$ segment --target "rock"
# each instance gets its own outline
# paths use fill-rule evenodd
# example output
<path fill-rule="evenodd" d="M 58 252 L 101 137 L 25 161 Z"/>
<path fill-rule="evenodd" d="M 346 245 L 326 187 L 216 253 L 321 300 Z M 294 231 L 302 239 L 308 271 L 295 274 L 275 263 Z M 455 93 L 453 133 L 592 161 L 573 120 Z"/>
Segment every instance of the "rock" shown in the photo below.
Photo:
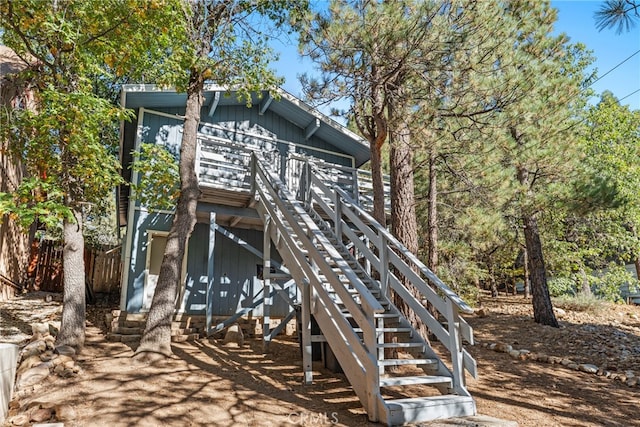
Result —
<path fill-rule="evenodd" d="M 497 345 L 496 343 L 491 343 L 490 345 L 489 343 L 488 349 L 491 350 L 495 350 L 495 349 Z"/>
<path fill-rule="evenodd" d="M 475 310 L 475 314 L 479 317 L 483 318 L 487 316 L 488 314 L 487 310 L 483 308 L 478 308 L 480 309 Z"/>
<path fill-rule="evenodd" d="M 590 364 L 580 364 L 579 366 L 579 370 L 583 372 L 594 374 L 598 373 L 599 371 L 598 367 L 596 365 Z"/>
<path fill-rule="evenodd" d="M 54 366 L 61 365 L 63 365 L 69 362 L 74 362 L 73 358 L 69 356 L 65 355 L 59 355 L 51 360 Z"/>
<path fill-rule="evenodd" d="M 71 369 L 67 369 L 65 368 L 59 375 L 60 377 L 65 378 L 69 378 L 75 375 L 74 371 Z"/>
<path fill-rule="evenodd" d="M 571 363 L 565 366 L 569 369 L 575 370 L 579 370 L 579 365 L 576 363 Z"/>
<path fill-rule="evenodd" d="M 49 350 L 40 355 L 39 358 L 42 360 L 40 361 L 46 362 L 50 361 L 53 357 L 53 353 Z"/>
<path fill-rule="evenodd" d="M 42 363 L 41 357 L 38 355 L 32 355 L 22 361 L 19 366 L 17 371 L 17 375 L 19 375 L 28 370 Z"/>
<path fill-rule="evenodd" d="M 60 375 L 65 370 L 64 366 L 65 365 L 59 364 L 55 366 L 53 370 L 54 373 Z"/>
<path fill-rule="evenodd" d="M 635 377 L 635 375 L 634 371 L 630 370 L 626 370 L 625 372 L 625 376 L 626 374 L 627 378 L 630 378 Z"/>
<path fill-rule="evenodd" d="M 59 330 L 58 328 L 53 325 L 49 324 L 49 332 L 52 337 L 57 337 Z"/>
<path fill-rule="evenodd" d="M 229 327 L 225 335 L 224 342 L 224 346 L 234 346 L 242 347 L 244 344 L 244 336 L 241 328 L 238 324 L 234 324 Z"/>
<path fill-rule="evenodd" d="M 558 318 L 562 318 L 566 317 L 567 314 L 566 311 L 560 308 L 554 307 L 553 310 Z"/>
<path fill-rule="evenodd" d="M 53 413 L 52 409 L 48 408 L 41 408 L 33 411 L 30 415 L 30 421 L 37 422 L 41 422 L 49 420 L 52 418 Z"/>
<path fill-rule="evenodd" d="M 629 387 L 633 387 L 637 386 L 640 382 L 640 378 L 633 376 L 635 377 L 628 378 L 626 382 L 626 383 Z"/>
<path fill-rule="evenodd" d="M 20 414 L 10 418 L 9 423 L 9 425 L 14 426 L 23 426 L 28 424 L 30 420 L 28 415 L 24 414 Z"/>
<path fill-rule="evenodd" d="M 73 347 L 66 345 L 55 346 L 54 352 L 60 355 L 64 355 L 72 357 L 75 357 L 76 353 L 75 349 Z"/>
<path fill-rule="evenodd" d="M 545 354 L 538 354 L 537 356 L 537 360 L 543 363 L 550 363 L 549 358 L 549 356 Z"/>
<path fill-rule="evenodd" d="M 21 359 L 25 359 L 29 357 L 34 355 L 38 355 L 46 350 L 46 342 L 43 340 L 36 340 L 38 341 L 31 342 L 24 347 L 21 352 Z"/>
<path fill-rule="evenodd" d="M 47 378 L 49 374 L 49 367 L 45 363 L 41 363 L 41 364 L 27 370 L 17 379 L 16 384 L 16 389 L 18 389 L 37 384 Z"/>
<path fill-rule="evenodd" d="M 73 406 L 62 404 L 55 406 L 55 410 L 56 418 L 60 421 L 69 421 L 74 420 L 77 416 L 77 412 Z"/>
<path fill-rule="evenodd" d="M 561 363 L 563 359 L 559 357 L 555 356 L 549 356 L 548 361 L 548 363 L 553 364 L 559 364 Z"/>
<path fill-rule="evenodd" d="M 21 405 L 19 400 L 15 399 L 13 399 L 9 404 L 8 408 L 11 409 L 20 409 Z"/>
<path fill-rule="evenodd" d="M 44 341 L 46 342 L 47 348 L 49 350 L 53 350 L 55 347 L 55 337 L 51 335 L 48 335 L 44 337 Z"/>
<path fill-rule="evenodd" d="M 515 359 L 519 358 L 521 354 L 520 351 L 516 350 L 512 350 L 508 352 L 509 356 Z"/>
<path fill-rule="evenodd" d="M 33 323 L 32 325 L 31 323 L 32 333 L 34 336 L 39 335 L 43 338 L 48 335 L 50 334 L 49 329 L 49 324 L 47 323 Z"/>
<path fill-rule="evenodd" d="M 561 364 L 564 366 L 568 366 L 576 363 L 571 360 L 572 359 L 565 358 L 561 360 L 560 363 Z"/>
<path fill-rule="evenodd" d="M 499 352 L 508 353 L 513 350 L 512 346 L 501 342 L 496 344 L 495 351 Z"/>

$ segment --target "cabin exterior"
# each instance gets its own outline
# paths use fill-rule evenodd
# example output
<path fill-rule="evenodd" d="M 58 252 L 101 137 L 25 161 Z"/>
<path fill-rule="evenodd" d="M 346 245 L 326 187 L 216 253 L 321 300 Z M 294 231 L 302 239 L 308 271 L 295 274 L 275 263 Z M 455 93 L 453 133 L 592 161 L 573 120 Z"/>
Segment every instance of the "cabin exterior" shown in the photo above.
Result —
<path fill-rule="evenodd" d="M 260 318 L 265 347 L 295 317 L 301 343 L 304 383 L 312 383 L 313 343 L 322 343 L 343 371 L 372 421 L 396 425 L 475 414 L 475 404 L 465 385 L 465 371 L 477 376 L 476 363 L 463 345 L 473 343 L 472 330 L 461 315 L 473 310 L 373 218 L 370 176 L 359 168 L 369 159 L 369 147 L 364 140 L 284 91 L 254 94 L 249 106 L 229 90 L 211 85 L 206 87 L 198 134 L 196 169 L 202 193 L 197 208 L 197 224 L 188 244 L 179 295 L 176 302 L 176 320 L 202 318 L 206 335 L 222 330 L 240 318 Z M 127 329 L 149 309 L 173 213 L 153 211 L 142 205 L 125 185 L 119 191 L 120 225 L 126 228 L 120 310 L 111 328 Z M 124 86 L 121 105 L 135 110 L 137 121 L 123 124 L 120 152 L 125 180 L 138 184 L 140 177 L 129 168 L 142 143 L 160 144 L 173 153 L 179 153 L 186 95 L 146 85 Z M 419 318 L 449 354 L 445 361 L 407 318 Z M 422 374 L 408 374 L 391 368 L 414 364 Z M 424 388 L 426 394 L 397 398 L 415 386 Z M 389 349 L 408 355 L 400 358 L 386 358 Z M 278 326 L 272 327 L 271 318 L 282 319 Z M 393 302 L 402 299 L 402 310 Z M 426 309 L 427 301 L 437 315 Z"/>
<path fill-rule="evenodd" d="M 253 301 L 254 297 L 262 293 L 261 274 L 263 261 L 252 249 L 262 249 L 263 240 L 262 223 L 256 211 L 250 207 L 249 159 L 252 151 L 257 151 L 275 164 L 282 178 L 295 185 L 301 173 L 301 158 L 309 156 L 329 163 L 355 169 L 368 160 L 369 149 L 366 142 L 334 121 L 320 114 L 285 92 L 280 92 L 276 100 L 267 93 L 255 94 L 249 107 L 233 93 L 219 87 L 209 86 L 206 90 L 199 131 L 197 168 L 203 194 L 197 209 L 198 222 L 189 242 L 184 267 L 184 281 L 176 308 L 178 313 L 212 316 L 218 318 L 231 316 Z M 126 185 L 120 188 L 120 225 L 126 227 L 121 303 L 120 308 L 128 313 L 142 313 L 148 310 L 172 217 L 170 212 L 151 212 L 137 202 Z M 163 145 L 175 153 L 179 152 L 186 95 L 149 86 L 126 85 L 122 93 L 122 106 L 136 110 L 136 122 L 125 123 L 121 148 L 123 171 L 128 182 L 139 182 L 137 174 L 131 172 L 132 152 L 139 150 L 140 144 L 152 142 Z M 291 307 L 278 296 L 271 311 L 271 317 L 286 317 Z M 209 297 L 210 307 L 207 313 L 207 288 L 213 293 Z M 262 316 L 258 306 L 252 315 Z M 210 223 L 215 215 L 215 224 Z"/>

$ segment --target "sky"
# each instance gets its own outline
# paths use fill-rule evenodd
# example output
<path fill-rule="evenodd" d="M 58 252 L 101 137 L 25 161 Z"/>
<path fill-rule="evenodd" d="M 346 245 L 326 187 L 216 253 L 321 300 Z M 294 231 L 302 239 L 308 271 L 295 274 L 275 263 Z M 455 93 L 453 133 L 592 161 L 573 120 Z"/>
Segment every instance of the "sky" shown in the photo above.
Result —
<path fill-rule="evenodd" d="M 557 33 L 565 33 L 570 39 L 571 43 L 583 42 L 596 58 L 594 65 L 600 78 L 592 87 L 597 95 L 590 102 L 597 103 L 600 93 L 608 89 L 625 105 L 629 105 L 631 109 L 640 110 L 640 23 L 632 31 L 618 35 L 614 29 L 596 30 L 594 14 L 604 2 L 604 0 L 564 0 L 551 2 L 552 7 L 558 9 L 558 20 L 554 28 Z M 302 97 L 301 88 L 297 76 L 302 73 L 314 74 L 313 64 L 307 59 L 298 58 L 296 40 L 282 40 L 274 43 L 274 48 L 280 52 L 280 60 L 273 65 L 278 74 L 285 78 L 284 89 L 295 96 Z M 323 2 L 315 0 L 316 7 Z M 622 64 L 618 65 L 630 56 L 633 56 Z"/>

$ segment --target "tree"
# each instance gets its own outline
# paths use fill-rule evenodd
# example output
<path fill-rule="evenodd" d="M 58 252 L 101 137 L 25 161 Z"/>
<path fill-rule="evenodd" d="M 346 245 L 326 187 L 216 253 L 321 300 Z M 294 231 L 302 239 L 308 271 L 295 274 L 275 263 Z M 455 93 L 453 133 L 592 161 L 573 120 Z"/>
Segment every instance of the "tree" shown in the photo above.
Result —
<path fill-rule="evenodd" d="M 435 171 L 439 147 L 438 138 L 445 133 L 482 125 L 481 118 L 501 111 L 510 103 L 520 100 L 525 95 L 514 90 L 519 83 L 514 72 L 509 74 L 501 68 L 511 64 L 504 61 L 520 28 L 518 19 L 511 19 L 506 25 L 502 20 L 505 11 L 498 2 L 452 2 L 438 3 L 405 1 L 400 8 L 396 3 L 363 1 L 352 3 L 336 1 L 330 4 L 327 13 L 319 12 L 302 39 L 302 50 L 318 63 L 322 74 L 319 79 L 303 78 L 309 98 L 327 101 L 348 97 L 352 104 L 349 117 L 368 140 L 371 148 L 371 166 L 374 171 L 380 167 L 380 149 L 387 135 L 390 143 L 390 166 L 392 185 L 392 231 L 413 253 L 417 252 L 418 246 L 414 191 L 414 155 L 418 153 L 429 167 L 428 264 L 433 270 L 437 268 L 437 185 Z M 385 224 L 381 198 L 375 216 Z M 395 301 L 407 317 L 417 323 L 401 301 Z"/>
<path fill-rule="evenodd" d="M 598 104 L 589 108 L 585 113 L 585 121 L 581 145 L 585 158 L 581 165 L 584 175 L 590 178 L 578 183 L 573 191 L 579 197 L 568 207 L 573 208 L 563 216 L 564 235 L 572 237 L 562 240 L 575 242 L 576 246 L 574 253 L 583 254 L 580 268 L 585 270 L 604 269 L 611 260 L 621 264 L 633 262 L 640 274 L 640 237 L 637 232 L 640 225 L 640 201 L 637 190 L 640 178 L 640 138 L 638 132 L 640 128 L 640 112 L 621 105 L 617 99 L 609 92 L 605 92 Z"/>
<path fill-rule="evenodd" d="M 640 19 L 640 3 L 636 0 L 607 0 L 595 14 L 596 28 L 600 31 L 616 27 L 616 33 L 620 34 L 624 31 L 629 31 L 634 28 L 638 19 Z"/>
<path fill-rule="evenodd" d="M 154 361 L 171 355 L 171 325 L 180 278 L 181 267 L 186 245 L 196 223 L 196 208 L 200 192 L 195 167 L 198 125 L 204 98 L 203 92 L 205 81 L 211 80 L 218 84 L 235 88 L 245 99 L 250 100 L 250 93 L 255 90 L 272 88 L 280 81 L 268 67 L 272 54 L 266 43 L 270 34 L 262 31 L 258 25 L 260 16 L 272 19 L 278 27 L 295 21 L 307 6 L 305 1 L 216 1 L 194 2 L 183 0 L 181 4 L 182 16 L 176 24 L 183 30 L 185 43 L 179 46 L 182 52 L 175 52 L 186 66 L 182 72 L 178 72 L 171 77 L 178 88 L 186 92 L 187 98 L 179 163 L 180 190 L 154 294 L 140 345 L 136 351 L 135 358 L 142 360 Z"/>
<path fill-rule="evenodd" d="M 24 110 L 2 111 L 0 128 L 16 153 L 22 158 L 29 174 L 15 193 L 1 195 L 0 209 L 20 218 L 25 225 L 38 221 L 50 226 L 63 222 L 64 299 L 61 328 L 56 341 L 80 349 L 85 340 L 85 299 L 83 213 L 87 206 L 101 202 L 120 181 L 118 163 L 114 154 L 118 136 L 113 132 L 120 120 L 127 118 L 128 114 L 94 94 L 94 82 L 97 75 L 107 79 L 112 69 L 121 72 L 132 70 L 132 60 L 149 39 L 142 30 L 149 25 L 150 19 L 169 11 L 152 2 L 123 0 L 46 2 L 35 0 L 0 2 L 0 25 L 3 41 L 31 66 L 22 74 L 36 89 L 36 112 Z M 160 34 L 154 41 L 166 39 Z"/>
<path fill-rule="evenodd" d="M 580 154 L 576 149 L 574 128 L 577 122 L 576 113 L 584 106 L 586 82 L 584 70 L 591 60 L 581 45 L 573 46 L 567 45 L 564 35 L 556 37 L 550 36 L 556 12 L 549 7 L 548 2 L 525 5 L 512 3 L 505 7 L 511 16 L 525 18 L 531 25 L 523 28 L 513 46 L 510 71 L 517 74 L 521 80 L 518 90 L 523 94 L 521 101 L 508 107 L 497 118 L 498 124 L 497 147 L 502 153 L 502 164 L 512 170 L 514 178 L 510 206 L 514 216 L 520 219 L 527 253 L 535 322 L 558 327 L 547 287 L 547 274 L 539 225 L 541 215 L 553 207 L 552 201 L 559 196 L 557 191 L 558 183 L 565 181 L 573 174 L 574 166 L 580 158 Z"/>

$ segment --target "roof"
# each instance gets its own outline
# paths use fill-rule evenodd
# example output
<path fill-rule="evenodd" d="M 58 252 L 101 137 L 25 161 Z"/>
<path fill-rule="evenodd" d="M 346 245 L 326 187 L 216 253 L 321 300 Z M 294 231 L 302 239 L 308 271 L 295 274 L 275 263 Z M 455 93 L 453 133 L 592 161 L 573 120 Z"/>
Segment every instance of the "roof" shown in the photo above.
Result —
<path fill-rule="evenodd" d="M 284 118 L 301 129 L 310 129 L 316 137 L 326 141 L 355 158 L 356 166 L 360 166 L 369 160 L 370 156 L 369 145 L 367 141 L 334 120 L 325 115 L 284 90 L 278 89 L 274 94 L 267 92 L 252 93 L 252 105 L 258 106 L 262 113 L 270 111 Z M 155 85 L 129 84 L 123 86 L 121 94 L 121 104 L 127 108 L 157 108 L 182 107 L 186 105 L 186 94 L 177 92 L 173 89 L 166 89 Z M 246 105 L 246 101 L 239 100 L 235 90 L 212 84 L 206 84 L 204 90 L 204 107 L 237 106 Z"/>
<path fill-rule="evenodd" d="M 0 45 L 0 78 L 8 75 L 17 73 L 25 69 L 29 65 L 16 55 L 16 53 L 12 49 L 4 45 Z"/>

